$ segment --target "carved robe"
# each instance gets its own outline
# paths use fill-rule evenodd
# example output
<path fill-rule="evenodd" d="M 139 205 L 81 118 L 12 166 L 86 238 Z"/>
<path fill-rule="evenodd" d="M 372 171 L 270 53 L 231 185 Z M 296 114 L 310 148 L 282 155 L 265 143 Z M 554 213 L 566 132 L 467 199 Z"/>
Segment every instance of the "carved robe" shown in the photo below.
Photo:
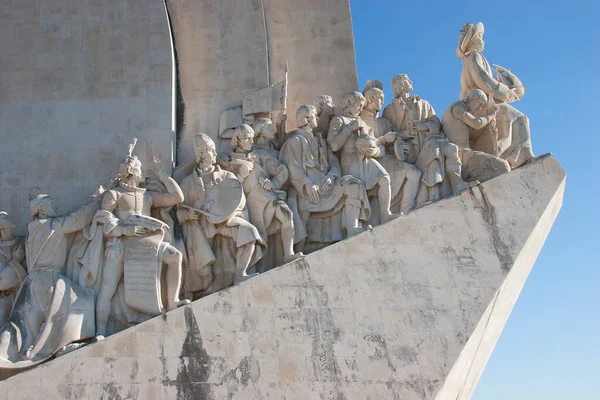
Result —
<path fill-rule="evenodd" d="M 300 129 L 291 134 L 280 151 L 280 159 L 288 168 L 290 175 L 290 181 L 296 195 L 298 213 L 307 233 L 307 242 L 330 243 L 345 239 L 345 234 L 343 230 L 346 226 L 342 213 L 345 203 L 360 209 L 360 219 L 365 221 L 370 218 L 371 210 L 364 186 L 356 179 L 350 176 L 341 176 L 339 161 L 327 145 L 325 139 L 306 130 Z M 324 180 L 328 175 L 334 182 L 333 189 L 327 194 L 320 192 L 320 201 L 316 204 L 311 202 L 307 196 L 305 189 L 305 185 L 316 185 L 321 188 Z"/>
<path fill-rule="evenodd" d="M 484 128 L 483 140 L 472 149 L 483 151 L 507 160 L 513 169 L 523 164 L 531 153 L 531 143 L 529 121 L 524 114 L 506 102 L 509 91 L 509 87 L 494 78 L 489 64 L 484 56 L 478 51 L 470 51 L 463 59 L 463 67 L 460 78 L 461 82 L 461 98 L 465 97 L 468 92 L 474 89 L 481 89 L 489 96 L 493 97 L 498 104 L 499 109 L 496 114 L 496 122 L 498 134 L 497 140 L 489 135 L 490 126 Z"/>
<path fill-rule="evenodd" d="M 63 346 L 73 342 L 93 337 L 95 333 L 94 291 L 79 286 L 64 275 L 68 246 L 68 234 L 79 231 L 90 223 L 98 207 L 100 198 L 96 198 L 92 202 L 65 216 L 32 221 L 27 226 L 27 238 L 26 251 L 29 274 L 23 283 L 13 307 L 10 317 L 0 333 L 0 369 L 27 368 L 38 364 L 49 358 Z M 29 358 L 23 357 L 29 348 Z"/>
<path fill-rule="evenodd" d="M 215 266 L 219 271 L 230 263 L 236 264 L 237 250 L 251 244 L 255 244 L 250 260 L 250 266 L 254 265 L 263 255 L 263 247 L 267 245 L 256 228 L 249 221 L 245 198 L 241 205 L 227 221 L 219 224 L 213 224 L 203 215 L 196 221 L 191 221 L 186 218 L 187 209 L 179 207 L 177 211 L 178 219 L 181 224 L 186 247 L 188 271 L 186 277 L 188 290 L 194 292 L 205 291 L 212 284 Z M 205 199 L 209 191 L 213 190 L 218 182 L 227 179 L 237 179 L 234 174 L 228 171 L 222 170 L 220 166 L 216 165 L 213 171 L 206 173 L 197 168 L 181 182 L 181 188 L 184 194 L 184 204 L 199 209 L 203 209 Z M 219 243 L 213 242 L 220 236 L 231 240 L 224 240 Z"/>
<path fill-rule="evenodd" d="M 23 266 L 24 256 L 24 248 L 19 238 L 0 240 L 0 326 L 4 324 L 10 314 L 12 306 L 17 294 L 18 289 L 25 279 L 27 274 Z"/>

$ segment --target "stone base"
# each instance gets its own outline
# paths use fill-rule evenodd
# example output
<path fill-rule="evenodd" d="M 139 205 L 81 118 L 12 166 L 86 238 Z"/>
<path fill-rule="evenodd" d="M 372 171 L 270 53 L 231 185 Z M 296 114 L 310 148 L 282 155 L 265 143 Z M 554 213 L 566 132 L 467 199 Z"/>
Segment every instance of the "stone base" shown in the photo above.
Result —
<path fill-rule="evenodd" d="M 469 399 L 561 206 L 566 175 L 553 157 L 548 156 L 461 194 L 432 205 L 233 287 L 151 320 L 11 378 L 0 383 L 0 398 L 89 399 L 112 398 L 165 399 L 341 399 Z"/>

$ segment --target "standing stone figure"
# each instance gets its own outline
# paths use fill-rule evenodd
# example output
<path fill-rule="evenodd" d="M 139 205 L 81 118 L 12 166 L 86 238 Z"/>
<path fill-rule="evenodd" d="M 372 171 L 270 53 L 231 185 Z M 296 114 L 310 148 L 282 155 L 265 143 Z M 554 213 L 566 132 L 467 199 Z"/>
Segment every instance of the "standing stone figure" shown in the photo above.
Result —
<path fill-rule="evenodd" d="M 230 164 L 231 170 L 242 184 L 247 201 L 250 220 L 260 234 L 263 242 L 268 242 L 268 236 L 278 234 L 283 251 L 283 263 L 287 263 L 302 255 L 301 253 L 295 254 L 293 249 L 294 241 L 294 228 L 292 212 L 286 203 L 286 192 L 280 189 L 288 179 L 289 175 L 287 167 L 283 164 L 270 152 L 259 149 L 253 149 L 254 132 L 250 126 L 243 124 L 235 129 L 231 142 L 234 150 L 230 155 L 231 159 Z M 269 247 L 277 247 L 277 243 L 269 243 Z M 269 269 L 277 265 L 270 265 L 265 269 Z"/>
<path fill-rule="evenodd" d="M 379 206 L 379 218 L 382 224 L 396 217 L 390 212 L 391 196 L 390 176 L 384 168 L 375 158 L 382 158 L 385 152 L 382 140 L 376 139 L 372 129 L 359 117 L 365 103 L 365 99 L 360 92 L 348 92 L 343 99 L 343 108 L 342 115 L 332 120 L 327 140 L 333 151 L 341 150 L 341 169 L 343 174 L 352 176 L 359 179 L 367 191 L 374 190 Z"/>
<path fill-rule="evenodd" d="M 421 176 L 421 171 L 413 165 L 406 162 L 411 145 L 400 138 L 394 130 L 390 120 L 377 116 L 384 102 L 384 92 L 373 86 L 365 91 L 366 104 L 360 115 L 362 120 L 372 129 L 379 144 L 385 146 L 385 155 L 379 160 L 390 176 L 391 184 L 391 210 L 399 203 L 401 213 L 407 214 L 414 209 Z"/>
<path fill-rule="evenodd" d="M 395 96 L 391 104 L 385 107 L 383 117 L 389 120 L 402 139 L 411 141 L 412 148 L 408 155 L 409 161 L 413 161 L 422 173 L 418 204 L 436 201 L 446 196 L 442 184 L 447 176 L 450 182 L 453 194 L 457 194 L 476 184 L 476 182 L 467 183 L 462 180 L 461 173 L 461 163 L 459 159 L 457 146 L 449 142 L 441 130 L 441 123 L 430 103 L 415 95 L 409 95 L 413 88 L 412 82 L 406 74 L 398 74 L 392 80 L 392 86 Z"/>
<path fill-rule="evenodd" d="M 476 141 L 476 136 L 484 127 L 493 122 L 497 109 L 497 105 L 490 113 L 480 117 L 473 116 L 487 105 L 488 99 L 485 93 L 477 88 L 467 93 L 465 98 L 450 105 L 443 114 L 442 121 L 443 130 L 450 141 L 458 146 L 459 154 L 462 165 L 462 174 L 464 179 L 471 180 L 485 181 L 510 171 L 510 166 L 507 161 L 480 151 L 472 151 L 470 141 Z"/>
<path fill-rule="evenodd" d="M 320 95 L 316 97 L 314 104 L 317 114 L 317 127 L 314 129 L 313 134 L 319 134 L 323 139 L 327 139 L 328 131 L 329 133 L 330 124 L 335 115 L 335 106 L 332 97 L 328 95 Z"/>
<path fill-rule="evenodd" d="M 165 224 L 151 217 L 151 207 L 160 208 L 173 206 L 183 201 L 183 193 L 175 181 L 164 174 L 157 159 L 154 160 L 155 173 L 161 182 L 168 189 L 166 193 L 148 190 L 139 186 L 145 179 L 141 169 L 142 163 L 132 154 L 136 139 L 129 146 L 128 155 L 121 161 L 116 182 L 118 187 L 105 192 L 102 201 L 102 212 L 113 216 L 104 229 L 106 259 L 103 267 L 101 285 L 96 304 L 96 332 L 99 337 L 106 336 L 111 308 L 111 301 L 117 292 L 120 283 L 124 278 L 125 298 L 127 306 L 142 314 L 155 315 L 188 303 L 187 299 L 180 302 L 179 295 L 182 279 L 182 253 L 164 240 Z M 160 288 L 162 265 L 166 265 L 166 310 L 162 307 L 162 299 L 155 298 Z M 146 303 L 151 302 L 156 307 L 137 303 L 148 295 Z"/>
<path fill-rule="evenodd" d="M 276 157 L 278 153 L 277 149 L 281 146 L 278 145 L 279 141 L 279 135 L 278 135 L 271 119 L 264 117 L 256 118 L 253 123 L 252 128 L 255 134 L 254 137 L 256 147 L 271 152 L 272 152 Z"/>
<path fill-rule="evenodd" d="M 0 326 L 6 322 L 17 294 L 18 289 L 26 277 L 27 273 L 24 266 L 25 252 L 20 239 L 15 234 L 16 224 L 5 211 L 0 211 Z"/>
<path fill-rule="evenodd" d="M 479 22 L 474 25 L 470 23 L 466 24 L 461 31 L 456 54 L 463 62 L 463 67 L 460 78 L 461 84 L 461 91 L 460 98 L 465 98 L 468 92 L 474 89 L 480 89 L 497 102 L 499 106 L 496 115 L 497 137 L 486 132 L 489 139 L 483 141 L 473 150 L 481 150 L 507 160 L 513 169 L 522 165 L 534 156 L 532 150 L 528 117 L 507 103 L 519 100 L 525 93 L 525 88 L 519 79 L 507 69 L 497 66 L 497 78 L 493 77 L 490 65 L 482 53 L 485 44 L 483 40 L 484 28 L 483 23 Z"/>
<path fill-rule="evenodd" d="M 241 184 L 233 173 L 222 169 L 216 162 L 216 149 L 213 141 L 207 134 L 196 134 L 194 146 L 197 164 L 192 173 L 182 180 L 181 186 L 185 197 L 184 203 L 178 206 L 177 216 L 182 228 L 187 255 L 187 290 L 202 296 L 212 293 L 254 276 L 247 271 L 263 256 L 263 249 L 266 245 L 255 226 L 250 223 L 246 201 Z"/>
<path fill-rule="evenodd" d="M 317 127 L 316 107 L 309 105 L 303 105 L 298 109 L 296 114 L 298 129 L 290 135 L 280 152 L 280 160 L 289 168 L 291 185 L 297 194 L 297 209 L 308 236 L 306 242 L 316 244 L 315 248 L 335 242 L 354 235 L 362 230 L 361 221 L 367 221 L 370 217 L 370 207 L 364 187 L 359 180 L 349 175 L 341 176 L 339 161 L 327 145 L 325 139 L 313 133 L 313 129 Z"/>
<path fill-rule="evenodd" d="M 27 226 L 26 254 L 29 273 L 22 284 L 7 322 L 0 329 L 0 369 L 26 368 L 41 363 L 55 354 L 58 350 L 75 342 L 94 337 L 95 330 L 94 290 L 82 287 L 65 276 L 66 265 L 69 243 L 69 234 L 75 233 L 90 224 L 99 206 L 103 189 L 101 186 L 92 199 L 72 213 L 59 216 L 53 198 L 46 194 L 33 195 L 29 204 L 31 219 Z"/>

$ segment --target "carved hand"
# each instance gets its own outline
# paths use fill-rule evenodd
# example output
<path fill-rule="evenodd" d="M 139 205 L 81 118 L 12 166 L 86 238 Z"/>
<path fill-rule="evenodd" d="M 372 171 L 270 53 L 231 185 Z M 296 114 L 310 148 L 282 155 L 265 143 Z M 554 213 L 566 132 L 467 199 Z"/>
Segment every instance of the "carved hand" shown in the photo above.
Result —
<path fill-rule="evenodd" d="M 271 181 L 269 179 L 265 179 L 262 183 L 263 190 L 264 189 L 269 191 L 273 189 L 273 185 Z"/>
<path fill-rule="evenodd" d="M 141 226 L 133 225 L 129 225 L 124 229 L 123 234 L 125 236 L 142 236 L 148 233 L 147 229 Z"/>
<path fill-rule="evenodd" d="M 321 183 L 322 191 L 325 195 L 326 194 L 330 193 L 333 186 L 333 178 L 328 175 L 327 175 L 322 179 Z"/>
<path fill-rule="evenodd" d="M 306 185 L 306 191 L 310 201 L 314 204 L 318 204 L 320 199 L 319 196 L 319 187 L 316 185 Z"/>
<path fill-rule="evenodd" d="M 391 131 L 389 132 L 387 132 L 383 137 L 383 139 L 385 143 L 393 143 L 396 139 L 398 135 L 398 133 Z"/>

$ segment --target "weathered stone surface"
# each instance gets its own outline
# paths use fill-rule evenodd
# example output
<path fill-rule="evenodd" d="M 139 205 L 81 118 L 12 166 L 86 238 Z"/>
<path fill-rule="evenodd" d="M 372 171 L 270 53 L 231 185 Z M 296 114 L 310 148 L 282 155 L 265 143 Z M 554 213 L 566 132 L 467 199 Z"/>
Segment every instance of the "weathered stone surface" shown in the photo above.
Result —
<path fill-rule="evenodd" d="M 3 2 L 0 18 L 0 53 L 0 183 L 0 207 L 14 217 L 21 234 L 27 221 L 27 197 L 31 188 L 39 186 L 43 192 L 54 195 L 63 212 L 71 210 L 100 184 L 113 177 L 117 171 L 112 168 L 124 155 L 123 151 L 134 136 L 140 139 L 140 153 L 144 154 L 146 139 L 151 139 L 160 158 L 170 169 L 172 133 L 172 65 L 170 35 L 163 0 L 93 1 L 63 0 Z"/>
<path fill-rule="evenodd" d="M 233 398 L 309 399 L 316 398 L 378 399 L 468 399 L 484 367 L 562 203 L 566 174 L 551 155 L 491 180 L 456 197 L 449 198 L 262 275 L 141 324 L 0 383 L 0 392 L 28 398 L 44 394 L 45 398 L 73 399 L 118 398 L 160 399 Z"/>
<path fill-rule="evenodd" d="M 329 94 L 337 98 L 348 91 L 356 90 L 357 78 L 349 0 L 312 1 L 308 0 L 291 1 L 273 0 L 167 0 L 177 52 L 180 98 L 177 106 L 180 125 L 177 157 L 180 165 L 193 159 L 193 135 L 200 132 L 210 135 L 218 144 L 219 117 L 227 108 L 240 105 L 244 95 L 284 79 L 285 59 L 289 61 L 288 111 L 291 116 L 302 103 L 312 103 L 318 94 Z"/>

